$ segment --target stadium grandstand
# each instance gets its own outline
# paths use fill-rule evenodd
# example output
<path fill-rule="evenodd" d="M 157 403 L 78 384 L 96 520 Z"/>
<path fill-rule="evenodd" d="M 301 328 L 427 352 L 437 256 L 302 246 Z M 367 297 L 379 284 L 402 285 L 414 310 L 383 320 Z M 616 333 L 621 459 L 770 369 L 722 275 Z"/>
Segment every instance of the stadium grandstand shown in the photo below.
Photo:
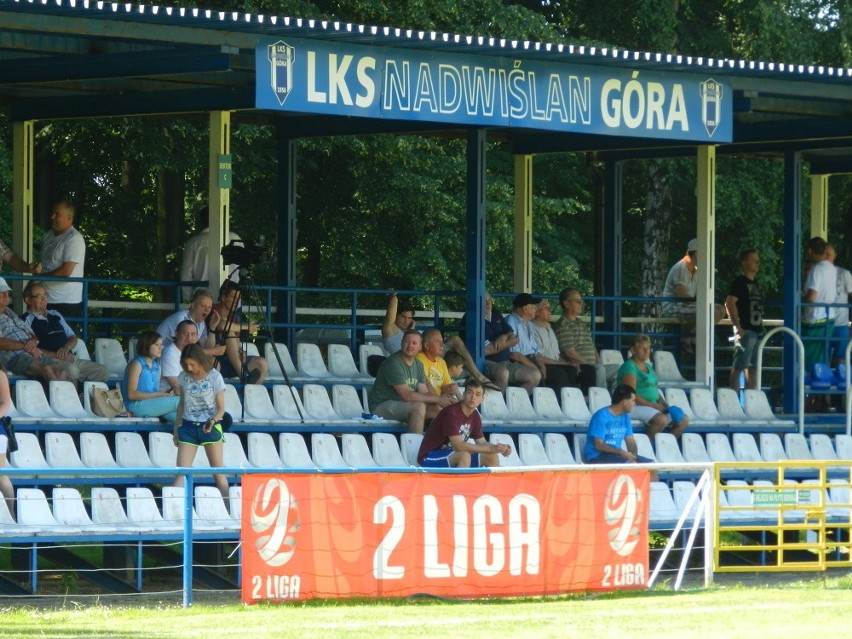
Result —
<path fill-rule="evenodd" d="M 720 387 L 729 367 L 712 321 L 714 232 L 713 163 L 716 153 L 770 153 L 785 161 L 785 187 L 795 191 L 805 156 L 816 174 L 847 170 L 847 122 L 835 105 L 852 101 L 851 70 L 776 65 L 522 42 L 200 10 L 68 1 L 29 3 L 0 0 L 1 97 L 14 123 L 15 194 L 12 247 L 27 261 L 32 257 L 32 123 L 43 119 L 205 112 L 211 122 L 211 165 L 227 153 L 230 120 L 246 114 L 277 123 L 289 132 L 282 150 L 279 283 L 261 288 L 255 311 L 272 334 L 245 346 L 270 360 L 270 374 L 260 386 L 227 379 L 226 407 L 235 422 L 225 435 L 223 472 L 229 480 L 228 500 L 215 487 L 202 455 L 192 468 L 177 468 L 171 429 L 156 418 L 96 416 L 91 407 L 93 389 L 119 386 L 138 331 L 179 306 L 180 286 L 205 282 L 143 282 L 169 291 L 174 303 L 157 305 L 88 297 L 95 278 L 82 278 L 85 300 L 78 357 L 96 359 L 111 371 L 108 383 L 34 382 L 12 376 L 12 417 L 18 445 L 2 471 L 16 486 L 13 509 L 0 499 L 0 592 L 9 597 L 54 594 L 74 580 L 82 594 L 120 594 L 178 590 L 188 606 L 195 588 L 241 592 L 245 602 L 432 594 L 450 596 L 507 596 L 650 587 L 664 570 L 678 587 L 691 571 L 706 583 L 719 571 L 812 570 L 850 566 L 852 459 L 848 375 L 839 366 L 829 379 L 810 379 L 809 391 L 846 398 L 846 413 L 804 417 L 805 378 L 799 333 L 802 212 L 797 204 L 785 210 L 785 300 L 762 348 L 758 387 L 739 396 Z M 490 441 L 510 444 L 514 452 L 489 471 L 426 471 L 415 464 L 420 435 L 372 413 L 367 392 L 373 382 L 366 359 L 381 351 L 377 320 L 385 311 L 360 302 L 387 291 L 322 290 L 341 304 L 319 308 L 299 305 L 312 292 L 295 281 L 294 136 L 448 131 L 469 141 L 467 288 L 465 292 L 403 291 L 413 295 L 463 300 L 466 314 L 436 311 L 418 324 L 466 332 L 474 359 L 483 359 L 484 233 L 485 132 L 511 137 L 518 158 L 567 150 L 600 149 L 607 163 L 607 193 L 619 193 L 619 160 L 652 152 L 698 158 L 698 246 L 709 262 L 700 272 L 695 359 L 680 361 L 679 329 L 639 312 L 648 299 L 622 297 L 618 197 L 606 198 L 603 290 L 589 299 L 593 334 L 615 359 L 626 357 L 627 337 L 653 324 L 659 375 L 668 400 L 688 413 L 692 425 L 679 441 L 663 433 L 651 441 L 637 424 L 638 451 L 655 464 L 632 468 L 584 465 L 580 456 L 591 412 L 611 401 L 606 388 L 591 393 L 488 391 L 481 415 Z M 481 66 L 502 79 L 517 59 L 532 71 L 519 78 L 532 102 L 542 89 L 534 78 L 564 72 L 576 79 L 565 88 L 566 123 L 554 112 L 543 119 L 473 103 L 467 112 L 406 115 L 403 70 L 434 58 L 459 71 Z M 339 105 L 298 94 L 304 71 L 291 65 L 295 55 L 327 60 L 334 50 L 360 59 L 363 84 Z M 647 93 L 650 115 L 624 110 L 604 118 L 584 111 L 586 85 L 575 74 L 587 72 L 589 87 L 616 82 Z M 210 288 L 225 280 L 218 253 L 228 232 L 228 188 L 210 169 Z M 366 105 L 377 60 L 399 76 L 380 77 L 399 102 Z M 530 248 L 515 261 L 516 278 L 530 291 Z M 793 104 L 804 99 L 813 118 L 805 133 Z M 106 60 L 85 43 L 98 38 L 114 59 Z M 812 235 L 826 235 L 825 217 L 813 216 Z M 637 132 L 636 120 L 671 124 Z M 653 80 L 635 88 L 628 79 L 640 72 Z M 171 486 L 176 475 L 185 477 L 184 487 Z M 181 80 L 164 90 L 163 77 Z"/>

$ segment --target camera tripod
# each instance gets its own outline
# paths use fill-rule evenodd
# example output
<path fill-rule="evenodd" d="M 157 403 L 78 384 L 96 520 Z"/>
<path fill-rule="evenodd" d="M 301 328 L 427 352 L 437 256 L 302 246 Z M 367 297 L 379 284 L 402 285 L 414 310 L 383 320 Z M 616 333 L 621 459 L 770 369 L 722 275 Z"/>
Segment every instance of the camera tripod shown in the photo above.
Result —
<path fill-rule="evenodd" d="M 226 282 L 230 282 L 237 293 L 232 299 L 230 307 L 225 309 L 227 316 L 226 324 L 223 333 L 224 340 L 228 339 L 232 331 L 234 321 L 238 321 L 237 315 L 241 300 L 246 300 L 251 307 L 261 310 L 263 307 L 249 267 L 244 265 L 239 265 L 229 275 Z M 293 402 L 299 415 L 300 421 L 304 423 L 304 416 L 280 354 L 272 329 L 265 312 L 261 312 L 262 317 L 257 324 L 259 334 L 263 334 L 268 340 L 281 372 L 293 398 Z M 247 367 L 248 356 L 249 330 L 240 330 L 237 335 L 240 342 L 241 357 L 240 382 L 244 386 L 248 383 L 251 373 Z M 221 290 L 226 286 L 223 282 L 219 297 L 221 302 Z M 239 273 L 239 282 L 234 278 Z M 244 402 L 242 408 L 244 417 L 245 407 Z"/>

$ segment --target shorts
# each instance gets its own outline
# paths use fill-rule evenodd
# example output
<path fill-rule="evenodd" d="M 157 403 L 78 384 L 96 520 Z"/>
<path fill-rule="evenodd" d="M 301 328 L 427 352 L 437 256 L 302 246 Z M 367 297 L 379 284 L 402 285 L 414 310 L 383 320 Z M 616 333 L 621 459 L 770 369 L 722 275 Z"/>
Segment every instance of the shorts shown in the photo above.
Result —
<path fill-rule="evenodd" d="M 488 377 L 493 379 L 493 374 L 494 368 L 499 367 L 505 368 L 508 372 L 508 380 L 509 384 L 513 384 L 517 383 L 517 373 L 520 371 L 529 369 L 532 367 L 516 362 L 508 361 L 502 362 L 486 361 L 484 373 Z M 537 367 L 531 369 L 538 371 Z"/>
<path fill-rule="evenodd" d="M 440 468 L 451 468 L 449 457 L 456 452 L 452 449 L 442 448 L 429 452 L 420 463 L 421 467 Z M 480 466 L 479 461 L 479 453 L 471 453 L 471 468 L 476 468 Z"/>
<path fill-rule="evenodd" d="M 222 356 L 219 360 L 221 375 L 226 378 L 239 377 L 238 373 L 231 364 L 227 357 Z M 251 361 L 256 357 L 254 356 L 247 356 L 243 363 L 243 368 L 247 370 Z"/>
<path fill-rule="evenodd" d="M 384 418 L 399 421 L 406 422 L 410 415 L 414 405 L 420 402 L 410 402 L 389 400 L 383 402 L 373 409 L 374 414 Z"/>
<path fill-rule="evenodd" d="M 629 463 L 628 459 L 620 455 L 613 453 L 603 453 L 590 460 L 582 460 L 587 464 L 608 464 Z M 636 463 L 654 463 L 653 460 L 637 455 Z"/>
<path fill-rule="evenodd" d="M 222 442 L 224 438 L 223 431 L 223 422 L 225 425 L 225 429 L 229 428 L 232 422 L 231 416 L 226 412 L 222 420 L 214 425 L 210 432 L 204 432 L 203 427 L 206 422 L 196 422 L 187 420 L 183 420 L 178 430 L 178 440 L 180 443 L 197 446 L 215 445 Z"/>
<path fill-rule="evenodd" d="M 661 413 L 658 409 L 647 406 L 638 406 L 637 404 L 629 414 L 632 419 L 637 419 L 648 425 L 655 416 Z M 666 428 L 672 425 L 670 416 L 666 415 L 668 421 Z"/>
<path fill-rule="evenodd" d="M 4 351 L 0 352 L 0 361 L 8 372 L 22 376 L 26 376 L 28 370 L 34 359 L 33 355 L 23 350 L 17 350 L 15 351 Z M 65 361 L 57 360 L 42 354 L 39 361 L 45 365 L 54 365 L 60 368 L 66 369 L 70 367 L 70 363 Z"/>
<path fill-rule="evenodd" d="M 663 304 L 662 311 L 663 317 L 677 318 L 678 319 L 694 320 L 696 316 L 696 302 L 668 302 Z"/>
<path fill-rule="evenodd" d="M 740 370 L 756 367 L 757 361 L 757 345 L 761 337 L 757 332 L 747 330 L 735 343 L 733 357 L 732 368 Z"/>

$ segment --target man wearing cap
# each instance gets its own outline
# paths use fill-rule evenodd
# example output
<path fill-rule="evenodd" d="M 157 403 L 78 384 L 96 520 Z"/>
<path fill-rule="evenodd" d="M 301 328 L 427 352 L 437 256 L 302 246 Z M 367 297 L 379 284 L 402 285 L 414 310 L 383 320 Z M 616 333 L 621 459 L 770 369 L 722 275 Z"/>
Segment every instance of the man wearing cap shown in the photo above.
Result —
<path fill-rule="evenodd" d="M 75 380 L 80 372 L 75 364 L 54 359 L 47 356 L 38 347 L 38 339 L 20 317 L 9 308 L 10 299 L 9 294 L 11 290 L 4 278 L 0 278 L 0 362 L 10 373 L 47 381 L 71 379 Z"/>
<path fill-rule="evenodd" d="M 562 290 L 559 295 L 559 299 L 562 310 L 562 316 L 553 325 L 562 359 L 568 362 L 582 367 L 587 365 L 595 367 L 595 386 L 608 388 L 614 383 L 620 364 L 603 364 L 598 351 L 594 345 L 588 321 L 581 320 L 579 315 L 583 307 L 583 300 L 579 290 L 570 287 Z"/>
<path fill-rule="evenodd" d="M 43 283 L 35 280 L 30 280 L 24 290 L 24 299 L 28 310 L 20 317 L 38 339 L 38 348 L 47 356 L 54 359 L 75 364 L 79 370 L 78 381 L 97 381 L 106 382 L 109 378 L 109 370 L 102 364 L 88 360 L 79 360 L 74 352 L 78 339 L 73 330 L 58 311 L 47 309 L 47 296 Z"/>
<path fill-rule="evenodd" d="M 528 293 L 520 293 L 513 299 L 513 313 L 506 318 L 506 323 L 518 337 L 518 343 L 509 349 L 509 358 L 512 363 L 536 369 L 540 372 L 540 382 L 558 391 L 563 387 L 574 385 L 576 378 L 576 369 L 563 362 L 549 358 L 540 352 L 531 321 L 535 317 L 538 305 L 542 299 L 534 297 Z M 533 389 L 528 388 L 528 393 Z"/>

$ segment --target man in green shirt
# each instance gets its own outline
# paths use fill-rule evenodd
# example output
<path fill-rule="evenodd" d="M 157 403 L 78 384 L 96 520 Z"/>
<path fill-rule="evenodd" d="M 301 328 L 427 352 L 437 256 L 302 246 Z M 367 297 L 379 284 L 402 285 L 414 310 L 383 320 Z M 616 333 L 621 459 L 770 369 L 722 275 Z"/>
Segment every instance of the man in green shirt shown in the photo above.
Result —
<path fill-rule="evenodd" d="M 430 420 L 437 415 L 440 410 L 453 402 L 452 398 L 445 396 L 438 396 L 430 392 L 426 384 L 425 372 L 422 363 L 415 357 L 421 351 L 422 341 L 420 333 L 413 330 L 405 331 L 401 345 L 401 349 L 384 360 L 380 366 L 373 386 L 369 394 L 369 402 L 372 412 L 380 417 L 407 422 L 410 432 L 422 434 L 426 420 Z"/>

